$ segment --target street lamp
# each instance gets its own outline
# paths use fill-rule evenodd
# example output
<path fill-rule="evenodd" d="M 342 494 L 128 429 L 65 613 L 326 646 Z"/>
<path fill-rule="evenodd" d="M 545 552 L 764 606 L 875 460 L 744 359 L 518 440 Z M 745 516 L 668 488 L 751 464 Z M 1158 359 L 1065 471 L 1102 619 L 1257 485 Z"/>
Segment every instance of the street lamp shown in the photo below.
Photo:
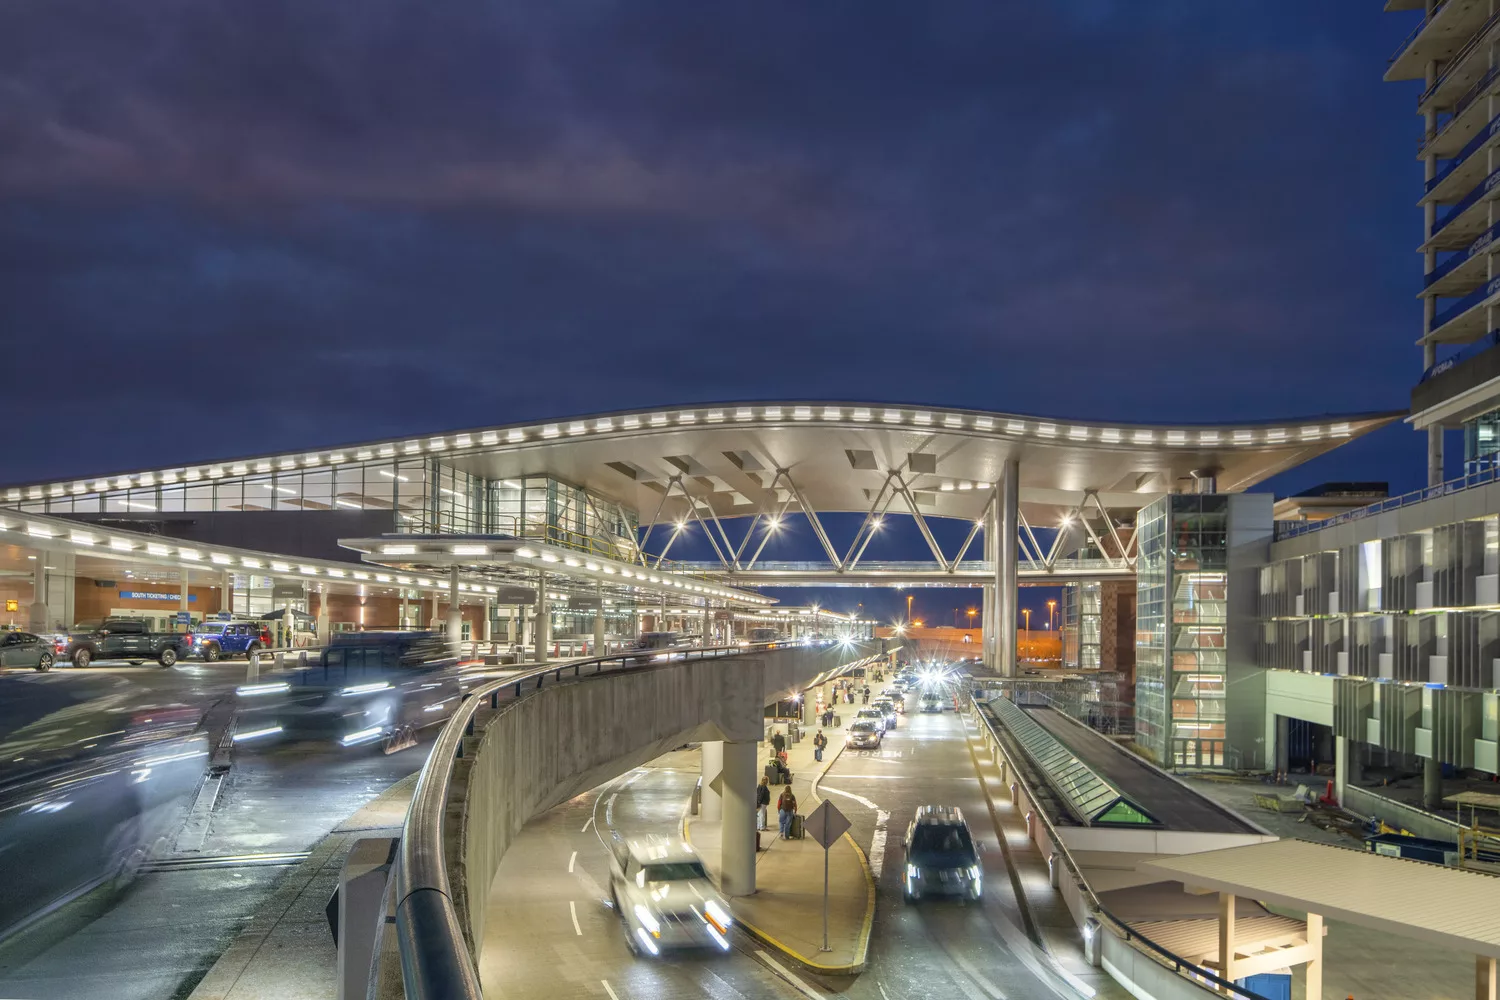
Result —
<path fill-rule="evenodd" d="M 966 613 L 969 620 L 969 627 L 972 628 L 974 623 L 974 619 L 977 612 L 975 608 L 969 608 Z"/>
<path fill-rule="evenodd" d="M 910 621 L 912 617 L 912 609 L 913 595 L 909 594 L 906 600 L 907 602 L 907 620 Z"/>
<path fill-rule="evenodd" d="M 1048 629 L 1051 630 L 1054 617 L 1054 611 L 1056 604 L 1056 600 L 1048 600 L 1046 603 L 1049 611 L 1048 620 Z"/>

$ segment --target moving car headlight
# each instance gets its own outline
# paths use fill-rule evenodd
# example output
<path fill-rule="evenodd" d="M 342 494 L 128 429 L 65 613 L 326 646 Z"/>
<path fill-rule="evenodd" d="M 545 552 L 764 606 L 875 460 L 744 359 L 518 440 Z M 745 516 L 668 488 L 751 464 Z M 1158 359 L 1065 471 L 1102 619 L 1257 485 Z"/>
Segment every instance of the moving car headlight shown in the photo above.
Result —
<path fill-rule="evenodd" d="M 906 876 L 909 878 L 915 878 L 919 877 L 920 871 L 918 867 L 909 863 L 906 866 Z"/>
<path fill-rule="evenodd" d="M 285 682 L 247 685 L 239 686 L 236 690 L 236 694 L 242 696 L 253 696 L 277 694 L 286 692 L 290 690 L 290 684 Z"/>
<path fill-rule="evenodd" d="M 660 924 L 648 908 L 641 904 L 636 904 L 633 909 L 634 914 L 641 925 L 653 935 L 660 936 Z"/>
<path fill-rule="evenodd" d="M 726 931 L 732 924 L 732 920 L 729 914 L 714 900 L 709 900 L 705 903 L 704 910 L 708 917 L 717 927 L 721 932 Z"/>
<path fill-rule="evenodd" d="M 968 872 L 969 877 L 974 880 L 979 880 L 982 876 L 981 870 L 977 864 L 969 867 Z"/>
<path fill-rule="evenodd" d="M 644 928 L 638 927 L 636 930 L 636 936 L 641 941 L 643 946 L 650 954 L 654 956 L 659 954 L 659 950 L 654 941 Z"/>

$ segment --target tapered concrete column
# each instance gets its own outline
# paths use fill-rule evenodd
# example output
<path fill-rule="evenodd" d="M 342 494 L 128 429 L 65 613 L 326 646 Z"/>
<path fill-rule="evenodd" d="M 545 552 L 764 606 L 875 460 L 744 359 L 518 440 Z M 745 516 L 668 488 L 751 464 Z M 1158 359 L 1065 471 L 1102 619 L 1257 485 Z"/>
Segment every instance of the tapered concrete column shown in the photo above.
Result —
<path fill-rule="evenodd" d="M 721 891 L 727 896 L 751 895 L 755 890 L 756 843 L 754 798 L 757 781 L 756 768 L 758 743 L 754 742 L 723 742 L 721 859 Z"/>
<path fill-rule="evenodd" d="M 1437 811 L 1442 809 L 1442 766 L 1439 760 L 1432 758 L 1423 758 L 1423 806 L 1430 811 Z"/>
<path fill-rule="evenodd" d="M 1009 458 L 1004 461 L 997 487 L 994 519 L 996 563 L 995 567 L 996 669 L 1003 677 L 1013 677 L 1017 674 L 1016 655 L 1018 605 L 1017 589 L 1019 468 L 1017 459 Z"/>
<path fill-rule="evenodd" d="M 320 645 L 327 646 L 331 639 L 329 607 L 328 593 L 325 588 L 320 587 L 318 594 L 319 609 L 317 619 L 317 625 L 318 641 Z"/>
<path fill-rule="evenodd" d="M 597 606 L 594 621 L 594 645 L 595 655 L 604 655 L 605 638 L 606 632 L 604 602 L 602 584 L 598 584 L 596 588 L 596 598 Z"/>
<path fill-rule="evenodd" d="M 435 591 L 431 596 L 431 605 L 428 617 L 429 624 L 428 626 L 430 630 L 435 631 L 439 629 L 441 622 L 439 615 L 439 599 L 438 595 Z"/>
<path fill-rule="evenodd" d="M 538 662 L 545 661 L 550 654 L 550 611 L 546 593 L 546 574 L 539 571 L 536 603 L 534 633 L 536 640 L 536 653 Z"/>
<path fill-rule="evenodd" d="M 48 555 L 45 551 L 38 551 L 34 570 L 33 597 L 29 610 L 29 626 L 32 632 L 40 633 L 48 631 L 48 607 L 46 602 L 47 582 L 47 573 L 45 567 Z"/>
<path fill-rule="evenodd" d="M 1348 765 L 1350 750 L 1348 738 L 1340 736 L 1335 736 L 1335 797 L 1338 804 L 1342 807 L 1346 802 L 1346 793 L 1348 782 Z"/>
<path fill-rule="evenodd" d="M 1497 962 L 1495 958 L 1484 956 L 1476 956 L 1475 1000 L 1500 1000 L 1500 996 L 1497 996 Z"/>
<path fill-rule="evenodd" d="M 234 609 L 234 591 L 233 574 L 229 571 L 224 571 L 221 587 L 221 600 L 220 611 L 224 612 L 233 613 Z"/>
<path fill-rule="evenodd" d="M 519 607 L 515 605 L 510 605 L 508 612 L 507 633 L 506 637 L 508 642 L 514 645 L 521 643 L 521 638 L 519 624 Z"/>
<path fill-rule="evenodd" d="M 494 615 L 493 602 L 492 598 L 487 597 L 484 601 L 483 606 L 483 641 L 488 642 L 493 642 L 493 621 Z"/>
<path fill-rule="evenodd" d="M 704 646 L 709 646 L 713 645 L 712 628 L 712 612 L 709 602 L 705 599 L 703 613 L 702 642 Z"/>
<path fill-rule="evenodd" d="M 408 608 L 406 591 L 401 591 L 400 596 L 398 614 L 399 615 L 398 628 L 407 628 Z"/>
<path fill-rule="evenodd" d="M 1220 892 L 1219 897 L 1219 911 L 1218 934 L 1220 977 L 1230 981 L 1234 981 L 1234 958 L 1236 935 L 1235 931 L 1236 905 L 1236 897 L 1232 894 Z"/>
<path fill-rule="evenodd" d="M 700 818 L 707 821 L 720 821 L 722 817 L 722 776 L 724 756 L 724 743 L 720 741 L 704 741 L 701 748 L 701 789 Z"/>
<path fill-rule="evenodd" d="M 447 626 L 447 639 L 451 642 L 457 642 L 461 640 L 462 625 L 462 612 L 459 595 L 459 573 L 458 566 L 453 566 L 450 571 L 448 598 Z"/>
<path fill-rule="evenodd" d="M 182 577 L 180 590 L 179 607 L 179 611 L 186 611 L 190 610 L 190 590 L 191 570 L 184 568 L 181 571 Z"/>

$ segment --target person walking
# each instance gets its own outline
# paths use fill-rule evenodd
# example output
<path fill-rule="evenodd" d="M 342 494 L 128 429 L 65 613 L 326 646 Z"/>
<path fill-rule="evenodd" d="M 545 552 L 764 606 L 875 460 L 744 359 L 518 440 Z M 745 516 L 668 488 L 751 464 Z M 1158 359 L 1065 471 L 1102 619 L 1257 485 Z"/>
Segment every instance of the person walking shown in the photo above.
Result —
<path fill-rule="evenodd" d="M 757 830 L 766 831 L 768 824 L 768 809 L 771 798 L 769 788 L 769 778 L 763 775 L 757 788 L 756 797 Z"/>
<path fill-rule="evenodd" d="M 828 742 L 827 738 L 821 728 L 815 735 L 813 740 L 815 761 L 821 762 L 823 759 L 824 750 Z"/>
<path fill-rule="evenodd" d="M 796 812 L 797 802 L 794 794 L 788 785 L 780 794 L 777 804 L 779 817 L 780 835 L 781 839 L 790 839 L 792 822 Z"/>
<path fill-rule="evenodd" d="M 779 729 L 773 733 L 772 740 L 772 744 L 775 752 L 778 756 L 785 750 L 786 742 L 785 737 Z"/>

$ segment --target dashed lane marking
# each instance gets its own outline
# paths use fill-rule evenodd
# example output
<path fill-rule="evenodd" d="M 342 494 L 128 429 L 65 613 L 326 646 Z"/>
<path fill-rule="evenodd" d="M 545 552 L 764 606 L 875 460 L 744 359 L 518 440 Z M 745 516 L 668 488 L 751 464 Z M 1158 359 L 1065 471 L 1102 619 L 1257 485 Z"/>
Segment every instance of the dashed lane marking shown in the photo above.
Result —
<path fill-rule="evenodd" d="M 607 980 L 601 980 L 601 983 L 611 1000 L 619 1000 L 618 996 L 610 985 Z"/>
<path fill-rule="evenodd" d="M 575 864 L 578 853 L 575 849 L 571 855 L 568 863 L 567 870 L 570 874 L 574 872 Z"/>
<path fill-rule="evenodd" d="M 579 924 L 575 902 L 570 900 L 569 903 L 570 913 L 575 932 L 578 936 L 582 936 L 583 933 Z"/>

